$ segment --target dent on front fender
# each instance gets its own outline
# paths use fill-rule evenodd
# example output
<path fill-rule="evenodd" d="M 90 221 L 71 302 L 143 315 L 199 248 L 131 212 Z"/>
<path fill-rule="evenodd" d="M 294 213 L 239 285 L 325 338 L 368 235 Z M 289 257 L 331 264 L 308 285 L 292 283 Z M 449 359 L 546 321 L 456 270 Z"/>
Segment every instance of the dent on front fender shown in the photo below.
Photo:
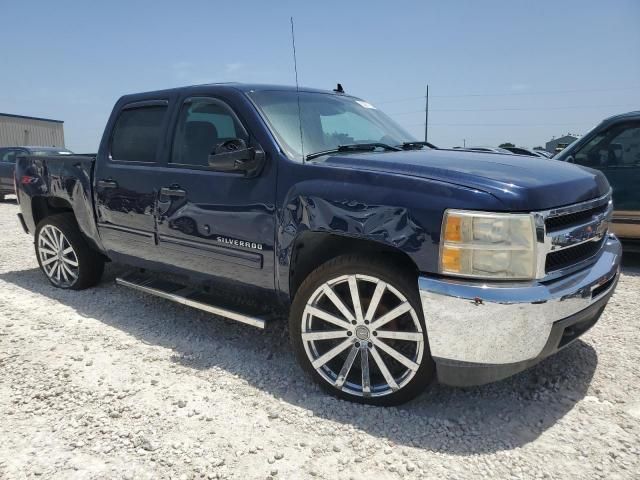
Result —
<path fill-rule="evenodd" d="M 298 232 L 305 229 L 353 236 L 379 242 L 399 248 L 405 252 L 417 251 L 425 238 L 425 232 L 411 217 L 407 208 L 381 205 L 368 205 L 364 203 L 355 201 L 334 201 L 316 197 L 302 196 L 294 199 L 290 202 L 286 211 L 290 216 L 288 224 L 296 228 L 290 231 Z"/>
<path fill-rule="evenodd" d="M 278 233 L 277 263 L 280 268 L 280 288 L 286 285 L 294 247 L 299 236 L 308 231 L 328 233 L 348 237 L 377 242 L 383 247 L 393 247 L 410 255 L 421 251 L 423 245 L 429 238 L 425 231 L 411 215 L 408 208 L 382 205 L 368 205 L 363 202 L 330 200 L 314 196 L 297 196 L 289 201 L 283 210 Z"/>

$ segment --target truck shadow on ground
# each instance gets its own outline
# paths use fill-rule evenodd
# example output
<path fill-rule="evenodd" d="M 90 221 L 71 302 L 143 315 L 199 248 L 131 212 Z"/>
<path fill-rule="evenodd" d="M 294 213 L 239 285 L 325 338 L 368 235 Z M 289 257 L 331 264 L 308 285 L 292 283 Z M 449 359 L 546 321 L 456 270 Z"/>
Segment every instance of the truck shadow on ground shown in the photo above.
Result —
<path fill-rule="evenodd" d="M 310 411 L 317 417 L 352 426 L 396 444 L 461 455 L 506 450 L 522 446 L 534 440 L 563 417 L 585 396 L 598 363 L 597 353 L 592 346 L 580 340 L 535 367 L 512 378 L 490 385 L 465 389 L 449 388 L 435 383 L 416 400 L 397 408 L 374 408 L 334 399 L 316 387 L 297 365 L 289 345 L 285 320 L 264 331 L 217 318 L 195 310 L 115 285 L 114 279 L 123 269 L 116 265 L 108 265 L 103 282 L 96 288 L 79 292 L 59 290 L 49 284 L 38 269 L 0 273 L 0 279 L 52 299 L 72 308 L 80 314 L 125 332 L 148 344 L 161 346 L 172 350 L 171 360 L 185 368 L 185 374 L 193 374 L 213 383 L 217 380 L 213 366 L 238 376 L 267 394 Z"/>

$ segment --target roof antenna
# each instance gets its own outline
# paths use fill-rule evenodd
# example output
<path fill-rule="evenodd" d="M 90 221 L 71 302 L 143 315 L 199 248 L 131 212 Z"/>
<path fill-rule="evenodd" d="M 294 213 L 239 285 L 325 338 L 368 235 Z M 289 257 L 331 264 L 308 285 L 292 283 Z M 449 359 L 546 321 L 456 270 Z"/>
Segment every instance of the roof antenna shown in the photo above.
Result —
<path fill-rule="evenodd" d="M 332 90 L 337 93 L 344 94 L 345 92 L 341 84 L 342 83 L 337 83 L 337 87 Z"/>
<path fill-rule="evenodd" d="M 293 17 L 290 17 L 291 29 L 292 44 L 294 65 L 297 99 L 297 103 L 299 120 L 300 136 L 302 155 L 302 163 L 306 162 L 305 161 L 303 135 L 302 120 L 301 115 L 300 96 L 298 79 L 297 64 L 295 43 L 294 22 Z"/>

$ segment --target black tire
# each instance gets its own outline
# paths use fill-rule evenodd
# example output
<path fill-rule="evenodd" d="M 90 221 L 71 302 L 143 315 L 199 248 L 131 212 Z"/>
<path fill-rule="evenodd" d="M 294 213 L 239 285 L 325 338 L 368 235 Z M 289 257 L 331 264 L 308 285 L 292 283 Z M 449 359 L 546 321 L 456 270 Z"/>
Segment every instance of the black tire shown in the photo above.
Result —
<path fill-rule="evenodd" d="M 381 258 L 361 255 L 344 255 L 331 260 L 313 271 L 303 282 L 296 294 L 290 310 L 289 325 L 290 338 L 297 360 L 306 372 L 325 390 L 335 396 L 354 402 L 385 406 L 397 405 L 409 401 L 421 393 L 435 379 L 435 365 L 430 352 L 415 273 L 395 266 Z M 361 306 L 360 320 L 352 327 L 345 327 L 340 324 L 339 329 L 352 328 L 351 333 L 347 332 L 348 337 L 334 340 L 326 339 L 309 342 L 309 334 L 313 335 L 311 326 L 317 317 L 307 311 L 307 307 L 313 308 L 312 302 L 316 302 L 328 281 L 350 312 L 356 312 L 350 287 L 351 277 L 356 283 L 356 290 Z M 381 337 L 390 331 L 377 330 L 375 321 L 366 321 L 366 315 L 376 293 L 363 294 L 363 290 L 376 288 L 383 281 L 387 286 L 377 308 L 373 307 L 374 313 L 383 308 L 386 302 L 391 304 L 384 313 L 409 303 L 412 310 L 383 325 L 398 324 L 397 332 L 412 335 L 413 340 L 402 341 Z M 393 372 L 401 370 L 389 368 L 391 364 L 401 364 L 380 348 L 380 342 L 385 343 L 387 347 L 395 345 L 401 347 L 415 345 L 415 353 L 421 348 L 421 354 L 414 353 L 412 366 L 414 370 L 407 369 L 403 383 L 397 382 Z M 320 363 L 319 371 L 313 366 L 312 361 L 318 362 L 337 344 L 347 344 L 346 349 L 325 365 Z M 391 389 L 392 382 L 387 382 L 388 389 L 384 391 L 385 377 L 379 362 L 380 358 L 397 389 Z M 332 323 L 330 328 L 323 326 L 323 317 L 319 317 L 320 334 L 329 329 L 338 332 Z M 326 296 L 321 302 L 326 302 L 321 310 L 332 309 L 331 296 Z M 361 375 L 361 392 L 357 391 L 357 375 Z M 368 369 L 370 382 L 365 382 L 362 373 Z M 351 351 L 360 344 L 356 357 L 351 358 Z M 371 393 L 365 394 L 365 384 L 370 384 Z M 361 361 L 359 374 L 355 359 L 359 357 Z M 365 333 L 359 329 L 363 323 L 367 324 Z M 395 308 L 392 301 L 395 297 L 400 303 Z M 401 294 L 405 300 L 398 298 L 391 290 Z M 370 317 L 382 321 L 382 314 Z M 343 378 L 342 389 L 335 386 Z M 305 326 L 306 340 L 303 340 L 303 322 Z M 365 285 L 374 277 L 378 282 Z M 336 368 L 329 367 L 329 362 L 335 362 Z M 369 360 L 363 361 L 363 350 Z M 379 383 L 375 385 L 376 368 Z M 325 347 L 323 342 L 336 342 Z M 422 344 L 418 339 L 421 332 Z M 340 376 L 346 369 L 346 376 Z M 374 388 L 380 388 L 374 395 Z M 376 359 L 372 350 L 376 350 Z M 416 319 L 420 326 L 416 327 Z M 336 373 L 341 364 L 340 372 Z"/>
<path fill-rule="evenodd" d="M 38 223 L 35 233 L 35 248 L 39 266 L 49 281 L 56 287 L 65 289 L 80 290 L 95 286 L 101 279 L 104 269 L 105 259 L 101 254 L 92 249 L 82 234 L 72 213 L 63 213 L 46 217 Z M 68 282 L 61 282 L 56 280 L 55 275 L 50 276 L 44 266 L 42 257 L 48 254 L 41 254 L 40 249 L 48 250 L 47 245 L 40 247 L 40 238 L 43 233 L 43 228 L 48 230 L 53 227 L 63 233 L 67 248 L 71 247 L 78 266 L 73 268 L 73 272 L 78 277 Z M 65 271 L 64 276 L 68 276 Z M 71 272 L 68 277 L 71 278 Z"/>

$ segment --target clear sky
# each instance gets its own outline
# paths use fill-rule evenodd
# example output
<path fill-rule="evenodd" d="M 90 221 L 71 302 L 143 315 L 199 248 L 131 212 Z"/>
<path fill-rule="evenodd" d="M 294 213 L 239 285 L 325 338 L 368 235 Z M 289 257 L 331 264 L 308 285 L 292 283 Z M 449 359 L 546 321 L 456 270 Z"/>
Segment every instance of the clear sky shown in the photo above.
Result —
<path fill-rule="evenodd" d="M 331 89 L 339 80 L 348 92 L 364 98 L 392 116 L 418 138 L 424 137 L 424 85 L 430 84 L 429 140 L 441 146 L 492 145 L 508 141 L 531 147 L 568 132 L 583 133 L 606 116 L 640 108 L 640 0 L 515 1 L 327 1 L 318 2 L 250 1 L 58 1 L 0 0 L 0 112 L 64 119 L 67 146 L 78 152 L 95 152 L 113 103 L 123 94 L 197 83 L 229 81 L 294 84 L 289 17 L 295 20 L 300 85 Z"/>

